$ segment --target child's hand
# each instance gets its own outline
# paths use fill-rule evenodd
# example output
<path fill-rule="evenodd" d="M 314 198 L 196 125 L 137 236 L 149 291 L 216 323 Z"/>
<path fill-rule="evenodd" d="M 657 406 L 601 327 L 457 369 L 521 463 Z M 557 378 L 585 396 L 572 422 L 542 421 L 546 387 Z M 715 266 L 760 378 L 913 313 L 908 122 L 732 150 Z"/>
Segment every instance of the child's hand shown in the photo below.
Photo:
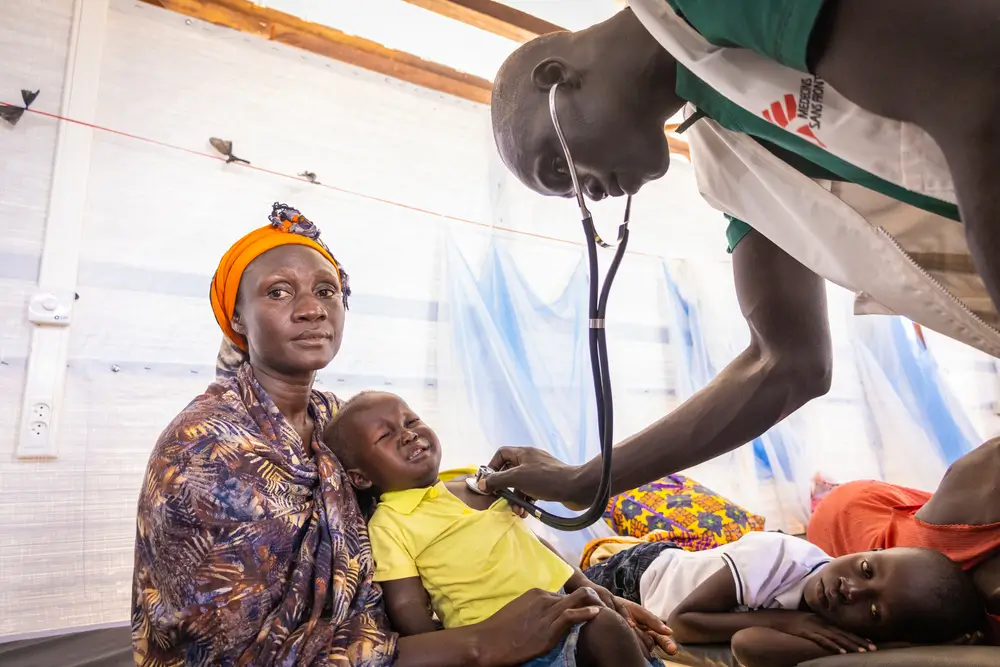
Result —
<path fill-rule="evenodd" d="M 615 607 L 633 629 L 645 652 L 651 655 L 654 649 L 659 648 L 668 655 L 674 655 L 677 651 L 677 647 L 671 637 L 672 631 L 662 620 L 640 605 L 625 599 L 615 597 Z"/>
<path fill-rule="evenodd" d="M 609 590 L 590 581 L 580 575 L 580 584 L 572 580 L 565 586 L 567 592 L 581 588 L 587 588 L 598 598 L 604 606 L 617 612 L 633 630 L 647 657 L 651 657 L 651 653 L 657 646 L 670 655 L 676 653 L 677 648 L 670 636 L 673 632 L 663 621 L 641 606 L 630 601 L 613 595 Z"/>
<path fill-rule="evenodd" d="M 523 519 L 528 515 L 528 511 L 521 507 L 508 502 L 509 507 L 515 515 Z M 515 495 L 520 498 L 529 502 L 533 502 L 533 500 L 527 496 L 519 492 L 515 491 Z"/>
<path fill-rule="evenodd" d="M 966 634 L 948 643 L 950 644 L 957 645 L 976 645 L 982 643 L 984 640 L 984 633 L 980 630 L 975 632 Z"/>
<path fill-rule="evenodd" d="M 585 585 L 593 590 L 597 595 L 605 606 L 615 611 L 624 618 L 630 627 L 635 628 L 636 624 L 630 609 L 627 605 L 634 604 L 624 599 L 615 596 L 607 589 L 588 580 Z"/>
<path fill-rule="evenodd" d="M 807 613 L 789 613 L 787 622 L 782 623 L 780 628 L 776 628 L 787 634 L 807 639 L 825 649 L 834 653 L 864 652 L 877 650 L 876 646 L 869 640 L 860 637 L 828 623 L 815 614 Z"/>
<path fill-rule="evenodd" d="M 968 633 L 944 644 L 945 645 L 955 645 L 960 646 L 981 644 L 984 640 L 984 635 L 980 630 L 973 633 Z M 922 646 L 927 646 L 924 644 L 915 644 L 910 642 L 895 641 L 891 642 L 879 643 L 879 649 L 893 649 L 908 648 Z"/>

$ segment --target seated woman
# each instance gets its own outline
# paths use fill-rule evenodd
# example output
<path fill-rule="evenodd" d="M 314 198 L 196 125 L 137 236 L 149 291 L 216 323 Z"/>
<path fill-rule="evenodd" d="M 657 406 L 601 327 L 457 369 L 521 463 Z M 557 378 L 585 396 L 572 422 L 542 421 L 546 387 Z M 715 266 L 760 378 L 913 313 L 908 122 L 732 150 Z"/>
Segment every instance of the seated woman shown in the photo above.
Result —
<path fill-rule="evenodd" d="M 991 617 L 991 643 L 997 643 L 1000 617 L 1000 496 L 995 489 L 1000 475 L 1000 439 L 992 439 L 958 460 L 949 469 L 933 494 L 876 481 L 855 481 L 836 487 L 819 503 L 808 525 L 807 539 L 828 553 L 837 556 L 879 548 L 905 546 L 931 548 L 947 555 L 970 574 Z"/>
<path fill-rule="evenodd" d="M 399 639 L 387 622 L 363 517 L 343 469 L 320 438 L 341 403 L 334 395 L 312 390 L 316 372 L 331 363 L 341 344 L 349 288 L 347 274 L 319 238 L 318 229 L 294 209 L 275 204 L 268 225 L 245 236 L 224 255 L 211 284 L 211 303 L 218 323 L 234 347 L 223 353 L 219 379 L 185 408 L 163 432 L 151 454 L 138 505 L 132 613 L 133 651 L 138 666 L 183 665 L 212 667 L 242 665 L 295 667 L 466 666 L 496 667 L 521 664 L 550 651 L 573 627 L 597 617 L 601 603 L 585 588 L 565 597 L 533 589 L 480 624 Z"/>

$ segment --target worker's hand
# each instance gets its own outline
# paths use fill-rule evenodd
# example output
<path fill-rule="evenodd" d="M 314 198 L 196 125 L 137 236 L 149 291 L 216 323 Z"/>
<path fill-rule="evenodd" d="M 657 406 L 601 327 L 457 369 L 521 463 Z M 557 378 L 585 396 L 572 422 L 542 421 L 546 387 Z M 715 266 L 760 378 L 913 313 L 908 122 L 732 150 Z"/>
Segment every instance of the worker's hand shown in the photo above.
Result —
<path fill-rule="evenodd" d="M 603 606 L 591 590 L 581 588 L 568 595 L 560 595 L 536 589 L 530 590 L 508 604 L 487 620 L 471 627 L 475 635 L 481 665 L 520 665 L 547 653 L 577 625 L 592 620 Z"/>
<path fill-rule="evenodd" d="M 479 481 L 481 491 L 492 493 L 504 488 L 512 488 L 531 498 L 559 502 L 574 510 L 586 509 L 596 489 L 582 488 L 578 479 L 581 468 L 564 464 L 545 451 L 527 447 L 507 447 L 499 449 L 490 462 L 489 467 L 498 471 Z"/>
<path fill-rule="evenodd" d="M 876 647 L 871 641 L 839 628 L 828 623 L 816 614 L 805 612 L 798 613 L 789 612 L 785 622 L 781 623 L 780 627 L 775 628 L 787 634 L 807 639 L 824 649 L 834 653 L 846 653 L 875 651 Z"/>

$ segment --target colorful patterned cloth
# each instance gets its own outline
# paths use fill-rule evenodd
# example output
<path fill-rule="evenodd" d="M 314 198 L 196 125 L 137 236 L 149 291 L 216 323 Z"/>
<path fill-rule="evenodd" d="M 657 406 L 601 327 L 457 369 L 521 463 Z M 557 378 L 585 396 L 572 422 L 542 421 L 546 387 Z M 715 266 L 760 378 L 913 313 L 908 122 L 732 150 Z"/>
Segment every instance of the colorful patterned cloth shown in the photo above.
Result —
<path fill-rule="evenodd" d="M 604 517 L 617 534 L 640 538 L 653 531 L 664 531 L 663 539 L 672 541 L 685 550 L 694 551 L 705 550 L 736 541 L 747 532 L 764 530 L 764 518 L 750 513 L 696 482 L 681 475 L 672 475 L 655 482 L 611 498 Z"/>
<path fill-rule="evenodd" d="M 372 583 L 374 568 L 367 533 L 352 490 L 340 465 L 319 437 L 340 404 L 333 395 L 313 391 L 310 412 L 315 424 L 311 458 L 299 437 L 255 379 L 249 364 L 232 373 L 231 360 L 220 358 L 219 380 L 193 401 L 165 430 L 152 452 L 139 500 L 133 585 L 132 628 L 135 663 L 141 667 L 249 665 L 275 667 L 377 667 L 393 663 L 397 638 L 390 630 L 382 607 L 380 589 Z"/>

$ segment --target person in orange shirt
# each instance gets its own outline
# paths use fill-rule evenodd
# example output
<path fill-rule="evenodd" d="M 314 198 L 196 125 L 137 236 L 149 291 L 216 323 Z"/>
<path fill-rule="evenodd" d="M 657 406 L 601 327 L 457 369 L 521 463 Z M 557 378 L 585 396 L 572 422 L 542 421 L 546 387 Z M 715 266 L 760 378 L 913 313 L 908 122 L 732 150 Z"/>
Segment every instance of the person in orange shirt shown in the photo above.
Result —
<path fill-rule="evenodd" d="M 833 557 L 875 549 L 884 549 L 902 546 L 930 548 L 945 554 L 971 575 L 991 617 L 990 643 L 1000 644 L 1000 495 L 995 490 L 1000 475 L 1000 438 L 994 438 L 957 460 L 949 469 L 934 494 L 872 480 L 850 482 L 833 489 L 818 505 L 807 527 L 807 539 Z"/>

